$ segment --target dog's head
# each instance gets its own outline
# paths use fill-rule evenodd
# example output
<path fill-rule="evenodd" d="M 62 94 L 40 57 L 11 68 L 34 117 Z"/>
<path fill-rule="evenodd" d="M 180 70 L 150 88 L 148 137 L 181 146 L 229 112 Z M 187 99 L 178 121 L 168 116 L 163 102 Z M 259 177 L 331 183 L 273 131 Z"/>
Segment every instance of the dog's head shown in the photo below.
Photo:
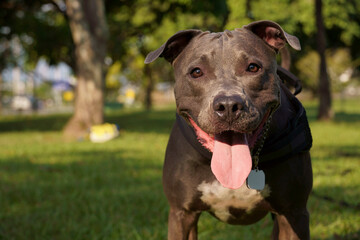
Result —
<path fill-rule="evenodd" d="M 286 33 L 277 23 L 269 21 L 258 21 L 233 31 L 226 31 L 218 33 L 203 32 L 199 30 L 190 30 L 180 31 L 171 37 L 158 49 L 148 54 L 145 63 L 149 63 L 162 56 L 173 65 L 175 76 L 175 95 L 178 113 L 184 117 L 194 128 L 201 143 L 213 153 L 212 164 L 213 172 L 224 186 L 235 188 L 242 184 L 251 168 L 251 158 L 249 149 L 253 147 L 261 132 L 263 126 L 269 116 L 271 110 L 280 104 L 280 80 L 277 74 L 276 54 L 287 43 L 295 49 L 300 50 L 300 45 L 297 38 Z M 220 176 L 227 179 L 221 181 L 215 172 L 222 172 L 218 175 L 227 175 L 229 170 L 234 171 L 233 175 L 243 175 L 240 180 L 227 180 L 229 176 Z M 239 162 L 241 163 L 237 168 L 224 166 L 225 158 L 229 160 L 228 165 L 234 166 Z M 214 170 L 217 161 L 223 170 Z M 234 158 L 242 158 L 246 160 L 233 162 Z M 239 168 L 247 170 L 241 170 L 242 174 L 237 172 Z"/>

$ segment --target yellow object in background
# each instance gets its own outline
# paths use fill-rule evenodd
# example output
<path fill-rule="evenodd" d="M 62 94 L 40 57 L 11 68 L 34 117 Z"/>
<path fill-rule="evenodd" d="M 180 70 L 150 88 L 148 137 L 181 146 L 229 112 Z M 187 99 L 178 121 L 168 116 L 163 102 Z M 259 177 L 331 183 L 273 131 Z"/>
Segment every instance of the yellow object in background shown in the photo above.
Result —
<path fill-rule="evenodd" d="M 119 135 L 119 131 L 117 125 L 115 124 L 106 123 L 99 125 L 95 125 L 90 128 L 90 137 L 89 135 L 90 141 L 98 143 L 103 142 L 105 142 L 115 138 Z"/>
<path fill-rule="evenodd" d="M 63 93 L 63 97 L 64 101 L 69 102 L 73 101 L 74 99 L 74 92 L 72 91 L 64 91 Z"/>
<path fill-rule="evenodd" d="M 135 102 L 135 98 L 136 94 L 134 90 L 131 88 L 130 88 L 126 90 L 125 95 L 125 104 L 127 105 L 131 105 Z"/>

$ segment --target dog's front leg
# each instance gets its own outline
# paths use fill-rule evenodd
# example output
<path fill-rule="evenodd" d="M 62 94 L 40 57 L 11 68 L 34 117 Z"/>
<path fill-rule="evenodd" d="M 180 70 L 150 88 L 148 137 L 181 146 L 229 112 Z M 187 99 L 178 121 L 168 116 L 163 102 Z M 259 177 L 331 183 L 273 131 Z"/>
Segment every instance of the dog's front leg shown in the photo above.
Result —
<path fill-rule="evenodd" d="M 169 216 L 168 221 L 168 240 L 197 240 L 197 224 L 200 214 L 200 212 L 190 212 L 185 210 L 181 210 L 173 208 L 170 208 Z"/>
<path fill-rule="evenodd" d="M 310 240 L 309 224 L 309 212 L 305 209 L 296 212 L 286 213 L 283 215 L 276 215 L 274 222 L 274 226 L 272 234 L 272 240 Z"/>

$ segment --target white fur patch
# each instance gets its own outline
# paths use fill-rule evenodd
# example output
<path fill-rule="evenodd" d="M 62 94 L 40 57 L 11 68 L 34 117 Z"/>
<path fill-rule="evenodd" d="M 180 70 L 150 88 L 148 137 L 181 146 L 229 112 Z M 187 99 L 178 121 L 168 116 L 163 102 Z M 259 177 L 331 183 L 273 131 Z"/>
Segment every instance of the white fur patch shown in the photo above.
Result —
<path fill-rule="evenodd" d="M 244 184 L 238 189 L 229 189 L 222 186 L 218 181 L 215 181 L 211 183 L 202 182 L 198 187 L 198 190 L 202 193 L 201 200 L 205 203 L 211 206 L 211 211 L 221 220 L 225 222 L 228 220 L 231 215 L 228 209 L 231 207 L 239 209 L 243 209 L 247 212 L 250 213 L 253 208 L 261 201 L 270 194 L 270 189 L 268 185 L 265 186 L 264 190 L 260 191 L 255 190 L 247 188 L 246 184 Z"/>

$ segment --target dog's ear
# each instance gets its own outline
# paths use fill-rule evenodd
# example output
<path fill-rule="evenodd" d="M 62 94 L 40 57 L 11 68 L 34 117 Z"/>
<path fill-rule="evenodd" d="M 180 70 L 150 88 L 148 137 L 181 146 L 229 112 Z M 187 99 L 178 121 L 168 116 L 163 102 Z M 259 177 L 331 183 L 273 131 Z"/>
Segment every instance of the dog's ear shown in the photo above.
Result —
<path fill-rule="evenodd" d="M 280 25 L 274 22 L 270 21 L 258 21 L 256 22 L 251 23 L 248 25 L 244 26 L 244 28 L 250 30 L 261 38 L 277 51 L 278 51 L 283 47 L 285 46 L 286 42 L 293 48 L 296 50 L 301 50 L 301 46 L 299 41 L 298 38 L 285 32 L 281 27 Z"/>
<path fill-rule="evenodd" d="M 146 58 L 145 61 L 145 65 L 154 61 L 159 57 L 164 57 L 168 62 L 172 63 L 175 58 L 180 54 L 190 41 L 191 39 L 201 33 L 203 32 L 199 30 L 184 30 L 178 32 L 167 40 L 161 47 L 154 51 L 149 53 Z"/>

